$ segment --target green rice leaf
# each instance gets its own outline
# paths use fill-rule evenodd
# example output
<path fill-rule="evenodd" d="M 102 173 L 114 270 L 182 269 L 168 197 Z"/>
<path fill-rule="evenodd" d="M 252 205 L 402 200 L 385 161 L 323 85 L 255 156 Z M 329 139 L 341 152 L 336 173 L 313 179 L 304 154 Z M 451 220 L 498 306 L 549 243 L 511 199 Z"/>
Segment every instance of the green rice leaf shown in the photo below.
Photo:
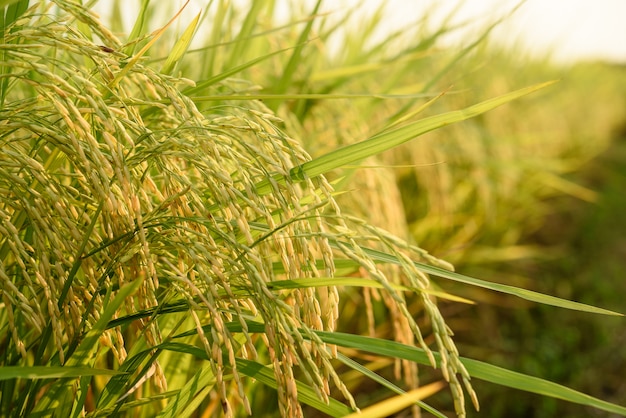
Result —
<path fill-rule="evenodd" d="M 366 94 L 332 93 L 291 93 L 277 94 L 251 93 L 250 94 L 240 95 L 229 94 L 227 95 L 217 95 L 193 96 L 192 99 L 196 102 L 201 102 L 223 100 L 231 100 L 235 101 L 244 100 L 325 100 L 348 99 L 415 99 L 432 98 L 433 94 L 380 94 L 370 93 Z M 163 103 L 167 103 L 165 100 Z"/>
<path fill-rule="evenodd" d="M 268 283 L 268 288 L 276 290 L 294 289 L 314 287 L 337 286 L 362 287 L 375 288 L 385 288 L 382 284 L 376 281 L 370 279 L 355 277 L 335 277 L 326 278 L 322 277 L 317 278 L 313 278 L 282 280 L 275 281 Z M 388 285 L 394 289 L 399 291 L 414 292 L 423 292 L 433 296 L 453 301 L 470 304 L 475 303 L 470 300 L 449 294 L 445 292 L 432 289 L 417 289 L 392 283 Z"/>
<path fill-rule="evenodd" d="M 0 380 L 15 379 L 15 378 L 26 379 L 44 379 L 67 378 L 104 375 L 114 375 L 123 374 L 123 372 L 113 370 L 101 369 L 97 369 L 89 367 L 77 366 L 33 366 L 29 367 L 15 366 L 7 366 L 0 368 Z"/>
<path fill-rule="evenodd" d="M 152 350 L 144 350 L 137 353 L 131 353 L 120 367 L 120 371 L 125 373 L 111 378 L 102 391 L 97 402 L 97 409 L 101 410 L 112 407 L 115 403 L 123 394 L 126 388 L 132 386 L 131 380 L 136 371 L 142 366 L 151 353 Z"/>
<path fill-rule="evenodd" d="M 129 35 L 129 42 L 123 51 L 126 55 L 131 56 L 134 54 L 135 49 L 137 46 L 137 41 L 145 34 L 148 20 L 147 14 L 150 0 L 142 0 L 138 15 L 136 19 L 132 30 Z"/>
<path fill-rule="evenodd" d="M 189 46 L 192 40 L 198 24 L 201 14 L 199 12 L 189 25 L 175 45 L 166 60 L 161 70 L 162 73 L 167 74 L 171 74 L 179 60 L 183 57 Z"/>
<path fill-rule="evenodd" d="M 113 80 L 109 84 L 109 88 L 114 88 L 129 72 L 147 52 L 165 32 L 178 17 L 179 17 L 183 10 L 189 2 L 188 0 L 177 13 L 168 22 L 165 26 L 154 31 L 150 36 L 150 38 L 146 44 L 136 54 L 132 55 L 126 64 L 115 76 Z"/>
<path fill-rule="evenodd" d="M 92 352 L 98 345 L 98 340 L 101 335 L 107 328 L 109 322 L 127 298 L 134 294 L 143 283 L 143 278 L 139 278 L 134 281 L 120 288 L 115 297 L 106 307 L 103 313 L 102 312 L 98 321 L 88 332 L 71 357 L 67 361 L 66 365 L 83 365 L 88 363 Z"/>
<path fill-rule="evenodd" d="M 305 177 L 315 177 L 346 165 L 351 164 L 381 153 L 411 140 L 423 134 L 439 128 L 475 117 L 490 110 L 553 84 L 555 80 L 527 87 L 477 104 L 461 110 L 453 111 L 426 118 L 396 129 L 378 134 L 367 140 L 335 150 L 291 170 L 290 177 L 295 180 L 301 180 Z"/>
<path fill-rule="evenodd" d="M 420 269 L 427 273 L 451 280 L 508 294 L 530 301 L 562 308 L 598 314 L 617 316 L 624 316 L 624 314 L 617 312 L 585 304 L 556 297 L 525 289 L 503 284 L 496 283 L 478 279 L 456 273 L 436 267 L 416 262 Z"/>
<path fill-rule="evenodd" d="M 211 367 L 208 363 L 201 366 L 194 375 L 177 393 L 174 398 L 169 401 L 167 405 L 158 416 L 160 418 L 176 418 L 188 416 L 184 411 L 193 410 L 195 404 L 202 401 L 207 394 L 204 396 L 199 396 L 199 394 L 208 389 L 212 388 L 215 382 L 215 377 Z"/>
<path fill-rule="evenodd" d="M 255 1 L 250 3 L 245 17 L 226 62 L 225 68 L 232 68 L 246 53 L 252 46 L 250 40 L 259 20 L 259 16 L 263 8 L 267 6 L 266 1 Z"/>
<path fill-rule="evenodd" d="M 364 141 L 340 148 L 291 169 L 290 174 L 291 181 L 302 181 L 307 177 L 312 178 L 342 167 L 359 162 L 369 157 L 376 155 L 405 143 L 421 135 L 436 129 L 472 118 L 514 100 L 551 85 L 556 81 L 549 81 L 517 90 L 498 97 L 487 100 L 461 110 L 453 111 L 425 118 L 395 129 L 384 131 Z M 258 183 L 257 191 L 262 194 L 270 193 L 272 189 L 270 180 L 265 180 Z M 279 182 L 286 181 L 282 176 L 278 175 L 273 179 Z"/>
<path fill-rule="evenodd" d="M 283 53 L 293 48 L 288 48 L 277 51 L 258 57 L 243 64 L 238 65 L 228 69 L 208 79 L 196 83 L 196 86 L 185 90 L 183 93 L 190 96 L 203 90 L 242 71 L 251 67 L 276 55 Z M 225 97 L 221 100 L 229 98 Z"/>
<path fill-rule="evenodd" d="M 0 0 L 0 7 L 4 7 L 8 6 L 5 13 L 4 9 L 0 12 L 2 15 L 2 25 L 0 25 L 0 29 L 3 31 L 9 25 L 16 21 L 28 8 L 29 0 Z"/>
<path fill-rule="evenodd" d="M 337 359 L 347 366 L 385 387 L 397 394 L 403 394 L 407 392 L 378 374 L 341 353 L 337 353 Z M 415 402 L 424 410 L 439 418 L 447 418 L 445 415 L 429 405 L 421 401 Z"/>
<path fill-rule="evenodd" d="M 284 94 L 292 84 L 292 80 L 297 69 L 302 64 L 302 54 L 304 46 L 306 43 L 313 26 L 314 20 L 315 19 L 311 18 L 305 26 L 299 37 L 296 48 L 294 49 L 290 58 L 282 73 L 282 77 L 274 89 L 277 94 Z M 316 15 L 321 5 L 322 1 L 318 0 L 313 10 L 310 15 L 311 17 Z M 273 110 L 276 110 L 280 102 L 276 101 L 272 101 L 268 103 L 268 107 Z"/>
<path fill-rule="evenodd" d="M 93 355 L 96 351 L 99 345 L 98 341 L 100 337 L 105 330 L 108 323 L 126 299 L 136 292 L 144 280 L 138 279 L 121 288 L 113 300 L 109 302 L 96 324 L 90 329 L 73 354 L 67 359 L 65 367 L 77 367 L 81 368 L 93 363 L 94 360 Z M 60 415 L 65 416 L 70 416 L 70 411 L 77 405 L 74 402 L 76 395 L 73 390 L 72 382 L 58 384 L 52 387 L 42 398 L 36 405 L 35 410 L 39 412 L 47 411 L 51 408 L 57 409 Z M 123 373 L 119 373 L 115 376 L 123 375 Z"/>
<path fill-rule="evenodd" d="M 592 313 L 616 316 L 623 316 L 623 314 L 601 308 L 548 295 L 537 292 L 508 285 L 485 281 L 460 274 L 455 272 L 418 262 L 413 263 L 426 273 L 447 279 L 495 291 L 512 295 L 530 301 L 563 308 Z M 400 262 L 395 256 L 388 254 L 369 248 L 362 248 L 366 253 L 376 261 L 394 264 L 400 264 Z"/>

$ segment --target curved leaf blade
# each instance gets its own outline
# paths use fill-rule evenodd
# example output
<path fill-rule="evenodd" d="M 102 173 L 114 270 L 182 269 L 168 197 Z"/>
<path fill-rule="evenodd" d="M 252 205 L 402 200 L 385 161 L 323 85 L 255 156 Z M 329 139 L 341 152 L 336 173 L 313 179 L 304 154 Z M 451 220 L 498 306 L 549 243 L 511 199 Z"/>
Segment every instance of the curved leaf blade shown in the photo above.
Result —
<path fill-rule="evenodd" d="M 413 262 L 417 267 L 426 273 L 443 278 L 495 291 L 512 295 L 527 300 L 557 307 L 591 313 L 618 316 L 624 316 L 623 314 L 609 310 L 577 302 L 564 299 L 525 289 L 503 284 L 485 281 L 467 276 L 448 270 L 418 262 Z M 395 264 L 401 264 L 395 256 L 369 248 L 364 247 L 363 249 L 374 261 Z M 337 244 L 331 242 L 331 246 L 337 246 Z"/>
<path fill-rule="evenodd" d="M 520 89 L 476 104 L 463 109 L 444 113 L 419 120 L 398 128 L 384 131 L 366 140 L 340 148 L 291 169 L 289 175 L 290 179 L 297 182 L 303 180 L 307 177 L 312 178 L 342 167 L 359 162 L 367 158 L 381 153 L 405 143 L 419 136 L 442 127 L 469 119 L 524 96 L 554 84 L 557 81 L 549 81 Z M 256 185 L 257 193 L 264 194 L 270 193 L 272 188 L 270 180 L 263 180 Z M 279 183 L 286 181 L 282 175 L 275 175 L 274 180 Z"/>
<path fill-rule="evenodd" d="M 400 145 L 428 132 L 445 126 L 472 118 L 514 100 L 556 83 L 553 81 L 549 81 L 517 90 L 476 104 L 461 110 L 448 112 L 425 118 L 401 127 L 375 135 L 367 140 L 332 151 L 318 158 L 292 169 L 290 175 L 292 179 L 302 179 L 306 176 L 314 177 L 349 164 L 352 164 Z"/>
<path fill-rule="evenodd" d="M 43 379 L 70 378 L 87 376 L 110 375 L 114 375 L 123 374 L 123 372 L 112 370 L 78 366 L 73 367 L 67 366 L 33 366 L 29 367 L 15 366 L 7 366 L 0 368 L 0 380 L 5 380 L 18 378 L 34 380 Z"/>
<path fill-rule="evenodd" d="M 187 51 L 195 33 L 201 14 L 199 12 L 189 25 L 175 45 L 166 60 L 161 70 L 162 74 L 171 74 L 177 64 Z"/>

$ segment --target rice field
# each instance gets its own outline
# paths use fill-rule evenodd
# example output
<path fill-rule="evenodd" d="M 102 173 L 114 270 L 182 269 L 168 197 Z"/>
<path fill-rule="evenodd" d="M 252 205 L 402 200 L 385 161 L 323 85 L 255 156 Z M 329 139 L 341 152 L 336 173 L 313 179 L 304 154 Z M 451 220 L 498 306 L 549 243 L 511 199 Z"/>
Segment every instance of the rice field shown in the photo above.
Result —
<path fill-rule="evenodd" d="M 195 17 L 142 0 L 130 25 L 122 2 L 4 0 L 0 76 L 0 416 L 144 417 L 281 416 L 519 416 L 567 415 L 583 407 L 592 414 L 626 415 L 623 384 L 613 374 L 625 357 L 605 354 L 624 336 L 613 332 L 621 323 L 619 267 L 619 188 L 626 102 L 623 68 L 595 63 L 565 68 L 498 49 L 488 41 L 492 25 L 462 46 L 448 47 L 440 41 L 457 28 L 445 22 L 434 32 L 417 23 L 377 41 L 382 10 L 362 20 L 359 32 L 345 31 L 348 14 L 327 13 L 320 1 L 305 5 L 294 2 L 286 23 L 274 20 L 277 2 L 266 0 L 239 7 L 226 1 L 211 2 Z M 582 367 L 597 370 L 574 380 Z"/>

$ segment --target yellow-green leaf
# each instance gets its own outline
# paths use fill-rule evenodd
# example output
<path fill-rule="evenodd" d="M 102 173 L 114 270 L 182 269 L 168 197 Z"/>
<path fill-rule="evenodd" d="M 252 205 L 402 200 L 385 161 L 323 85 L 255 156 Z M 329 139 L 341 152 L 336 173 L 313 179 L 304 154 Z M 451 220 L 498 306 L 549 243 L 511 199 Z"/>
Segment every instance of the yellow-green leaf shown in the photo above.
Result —
<path fill-rule="evenodd" d="M 183 56 L 187 50 L 192 40 L 200 18 L 201 14 L 199 12 L 189 25 L 175 45 L 165 62 L 161 71 L 164 74 L 171 74 L 175 66 Z"/>

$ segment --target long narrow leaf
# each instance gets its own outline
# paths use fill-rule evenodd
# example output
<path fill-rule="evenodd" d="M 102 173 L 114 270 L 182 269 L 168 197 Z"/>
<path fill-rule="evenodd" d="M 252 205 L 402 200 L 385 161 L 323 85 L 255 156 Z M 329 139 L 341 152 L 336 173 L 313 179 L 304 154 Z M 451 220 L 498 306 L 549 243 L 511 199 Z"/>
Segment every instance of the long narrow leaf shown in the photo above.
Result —
<path fill-rule="evenodd" d="M 26 379 L 31 379 L 35 380 L 40 379 L 69 378 L 87 376 L 110 375 L 116 375 L 124 373 L 115 370 L 97 369 L 89 367 L 77 366 L 70 367 L 54 366 L 33 366 L 29 367 L 15 366 L 0 367 L 0 380 L 4 380 L 17 378 Z"/>
<path fill-rule="evenodd" d="M 106 328 L 109 322 L 125 300 L 136 292 L 143 283 L 143 279 L 139 278 L 134 281 L 120 288 L 114 299 L 109 303 L 101 314 L 99 319 L 88 332 L 76 350 L 73 356 L 68 359 L 67 365 L 82 365 L 87 363 L 90 358 L 90 354 L 98 344 L 98 340 Z"/>
<path fill-rule="evenodd" d="M 512 295 L 527 300 L 553 306 L 574 310 L 592 313 L 616 316 L 623 316 L 623 314 L 605 309 L 544 294 L 537 292 L 508 285 L 485 281 L 467 276 L 458 273 L 422 263 L 415 262 L 413 263 L 426 273 L 447 279 Z M 395 264 L 400 264 L 399 260 L 394 256 L 383 252 L 368 248 L 362 249 L 376 261 Z"/>
<path fill-rule="evenodd" d="M 536 377 L 509 370 L 473 359 L 460 357 L 461 361 L 472 377 L 500 385 L 596 408 L 621 415 L 626 417 L 626 408 L 591 396 L 559 384 Z M 383 356 L 411 361 L 430 366 L 430 359 L 423 349 L 388 340 L 338 332 L 314 331 L 323 342 L 343 347 Z M 264 324 L 250 320 L 247 324 L 248 331 L 252 333 L 263 333 L 265 329 Z M 242 332 L 241 322 L 232 322 L 225 325 L 232 332 Z M 440 363 L 440 355 L 433 351 L 436 361 Z M 189 335 L 189 333 L 182 333 L 180 337 Z M 307 338 L 305 332 L 302 337 Z"/>
<path fill-rule="evenodd" d="M 475 117 L 490 110 L 553 84 L 556 81 L 549 81 L 517 90 L 498 97 L 487 100 L 461 110 L 453 111 L 425 118 L 393 130 L 385 131 L 359 143 L 348 145 L 330 152 L 322 156 L 291 169 L 290 175 L 291 181 L 301 181 L 307 177 L 312 178 L 353 163 L 359 162 L 369 157 L 376 155 L 405 143 L 423 134 L 439 128 Z M 263 180 L 256 185 L 257 193 L 266 194 L 272 191 L 270 180 Z M 286 181 L 282 176 L 278 175 L 273 179 L 278 182 Z"/>
<path fill-rule="evenodd" d="M 264 7 L 266 6 L 266 2 L 260 1 L 253 1 L 247 9 L 247 13 L 245 18 L 238 33 L 228 58 L 225 68 L 232 68 L 242 57 L 246 55 L 247 50 L 251 47 L 250 39 L 253 34 L 254 30 L 259 19 L 259 15 Z"/>
<path fill-rule="evenodd" d="M 21 1 L 23 2 L 25 0 L 0 0 L 0 7 L 5 7 L 13 4 L 14 3 L 18 3 L 16 2 Z M 28 1 L 25 2 L 28 4 Z"/>
<path fill-rule="evenodd" d="M 3 14 L 2 19 L 2 25 L 0 25 L 0 30 L 4 31 L 7 26 L 15 22 L 27 9 L 29 4 L 29 0 L 5 0 L 0 3 L 0 7 L 8 6 L 5 13 L 4 9 L 0 11 Z"/>
<path fill-rule="evenodd" d="M 142 47 L 140 51 L 133 55 L 122 69 L 116 74 L 114 78 L 109 84 L 109 88 L 115 87 L 137 63 L 140 59 L 165 32 L 169 27 L 180 15 L 189 2 L 188 0 L 175 15 L 164 27 L 158 29 L 151 34 L 151 38 L 146 45 Z"/>
<path fill-rule="evenodd" d="M 319 399 L 314 390 L 304 383 L 297 381 L 296 383 L 298 394 L 298 400 L 315 408 L 319 411 L 333 417 L 342 417 L 353 412 L 349 407 L 330 397 L 328 404 Z M 237 363 L 238 370 L 240 373 L 255 379 L 264 384 L 275 389 L 278 387 L 274 373 L 272 369 L 268 367 L 252 361 L 238 358 Z"/>
<path fill-rule="evenodd" d="M 399 128 L 376 135 L 365 141 L 347 146 L 333 151 L 293 169 L 290 174 L 292 179 L 302 179 L 306 176 L 314 177 L 378 154 L 398 146 L 428 132 L 445 126 L 472 118 L 514 100 L 539 90 L 555 83 L 555 81 L 549 81 L 517 90 L 495 98 L 490 99 L 464 109 L 445 113 L 423 119 Z"/>
<path fill-rule="evenodd" d="M 314 21 L 313 17 L 316 15 L 321 5 L 322 1 L 318 0 L 313 10 L 310 14 L 311 18 L 305 26 L 299 37 L 297 45 L 292 54 L 287 64 L 282 72 L 282 76 L 275 89 L 276 93 L 281 94 L 286 92 L 292 83 L 292 79 L 295 73 L 297 68 L 302 63 L 302 51 L 312 29 Z M 268 107 L 275 111 L 280 103 L 279 101 L 268 102 Z"/>
<path fill-rule="evenodd" d="M 341 353 L 337 353 L 337 359 L 347 366 L 385 387 L 397 394 L 402 394 L 407 392 L 376 373 L 345 355 Z M 421 408 L 438 418 L 447 418 L 443 414 L 429 405 L 421 401 L 416 402 Z"/>
<path fill-rule="evenodd" d="M 192 95 L 205 89 L 242 71 L 253 66 L 274 56 L 294 48 L 290 47 L 270 53 L 234 67 L 215 75 L 208 79 L 197 82 L 195 87 L 184 90 L 183 94 Z M 223 98 L 227 100 L 227 97 Z"/>
<path fill-rule="evenodd" d="M 194 400 L 199 398 L 196 394 L 204 388 L 211 387 L 215 382 L 215 378 L 211 366 L 207 363 L 198 369 L 194 376 L 190 379 L 184 387 L 179 390 L 175 397 L 171 399 L 163 410 L 158 416 L 160 418 L 182 418 L 183 414 L 179 411 L 191 404 Z"/>
<path fill-rule="evenodd" d="M 281 280 L 268 283 L 268 288 L 277 290 L 286 289 L 295 289 L 311 287 L 340 286 L 358 287 L 379 288 L 385 288 L 382 284 L 373 280 L 369 279 L 354 277 L 317 277 L 319 278 Z M 444 299 L 469 304 L 474 304 L 473 301 L 443 292 L 432 289 L 419 289 L 420 293 L 421 292 Z M 410 287 L 393 284 L 389 286 L 397 291 L 416 292 L 419 290 Z"/>
<path fill-rule="evenodd" d="M 165 74 L 171 74 L 175 66 L 184 55 L 188 48 L 192 40 L 201 15 L 199 12 L 184 32 L 179 40 L 177 41 L 162 68 L 161 72 Z"/>
<path fill-rule="evenodd" d="M 196 102 L 201 102 L 223 100 L 272 100 L 276 99 L 283 100 L 301 100 L 305 99 L 316 100 L 355 99 L 370 99 L 374 98 L 381 99 L 415 99 L 432 98 L 433 94 L 377 94 L 373 93 L 359 94 L 337 93 L 338 94 L 322 93 L 301 93 L 293 94 L 289 93 L 281 94 L 252 93 L 243 95 L 219 95 L 193 96 L 192 99 Z M 168 104 L 167 100 L 162 100 L 161 103 Z"/>

